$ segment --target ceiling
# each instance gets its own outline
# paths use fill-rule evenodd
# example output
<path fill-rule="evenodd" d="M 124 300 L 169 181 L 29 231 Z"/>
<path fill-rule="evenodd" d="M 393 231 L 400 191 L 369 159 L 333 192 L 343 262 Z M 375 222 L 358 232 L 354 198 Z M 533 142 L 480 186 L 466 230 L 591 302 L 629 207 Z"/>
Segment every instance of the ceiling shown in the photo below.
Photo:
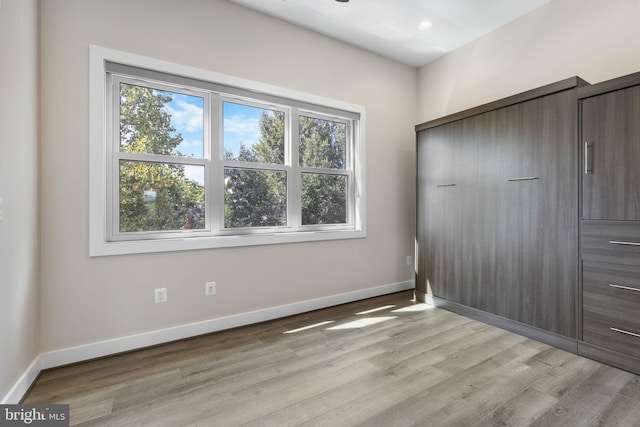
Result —
<path fill-rule="evenodd" d="M 344 2 L 333 0 L 229 0 L 235 3 L 365 49 L 414 67 L 419 67 L 488 33 L 547 3 L 552 0 L 351 0 Z M 427 21 L 431 23 L 430 29 L 428 24 L 419 25 Z"/>

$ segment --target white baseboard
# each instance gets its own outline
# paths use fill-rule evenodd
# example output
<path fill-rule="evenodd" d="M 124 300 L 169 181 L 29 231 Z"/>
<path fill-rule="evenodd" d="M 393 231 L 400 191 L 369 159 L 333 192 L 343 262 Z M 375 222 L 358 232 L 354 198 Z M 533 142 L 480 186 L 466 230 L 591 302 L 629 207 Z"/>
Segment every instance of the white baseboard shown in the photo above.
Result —
<path fill-rule="evenodd" d="M 407 281 L 398 283 L 341 294 L 241 314 L 189 324 L 128 336 L 113 339 L 44 353 L 40 356 L 40 369 L 47 369 L 147 347 L 218 331 L 275 319 L 355 301 L 406 290 L 414 289 L 414 281 Z"/>
<path fill-rule="evenodd" d="M 41 355 L 38 355 L 35 359 L 15 384 L 0 402 L 0 404 L 18 404 L 29 389 L 43 368 L 41 365 Z"/>

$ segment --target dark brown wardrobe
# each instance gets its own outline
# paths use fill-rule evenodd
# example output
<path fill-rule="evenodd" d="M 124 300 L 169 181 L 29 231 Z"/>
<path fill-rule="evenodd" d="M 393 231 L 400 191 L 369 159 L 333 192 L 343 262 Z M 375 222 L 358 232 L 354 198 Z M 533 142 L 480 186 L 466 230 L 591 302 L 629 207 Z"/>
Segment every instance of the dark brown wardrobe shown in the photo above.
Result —
<path fill-rule="evenodd" d="M 585 83 L 577 77 L 568 79 L 509 98 L 417 126 L 417 231 L 418 261 L 416 291 L 418 298 L 459 313 L 577 352 L 579 197 L 578 164 L 578 108 L 576 88 Z"/>
<path fill-rule="evenodd" d="M 579 89 L 578 93 L 581 116 L 582 236 L 582 338 L 578 346 L 579 353 L 640 374 L 640 73 Z"/>
<path fill-rule="evenodd" d="M 640 73 L 593 85 L 575 77 L 417 126 L 417 254 L 416 294 L 418 299 L 571 351 L 640 374 Z"/>

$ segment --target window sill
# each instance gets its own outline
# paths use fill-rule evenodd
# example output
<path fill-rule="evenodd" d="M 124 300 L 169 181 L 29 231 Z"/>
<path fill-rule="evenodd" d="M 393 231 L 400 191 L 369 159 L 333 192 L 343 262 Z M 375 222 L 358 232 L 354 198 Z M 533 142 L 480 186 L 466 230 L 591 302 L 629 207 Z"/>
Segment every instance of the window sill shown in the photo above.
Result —
<path fill-rule="evenodd" d="M 108 241 L 90 242 L 90 256 L 94 257 L 146 253 L 225 248 L 292 243 L 298 243 L 333 240 L 366 238 L 366 230 L 340 230 L 338 231 L 312 231 L 285 233 L 234 235 L 164 239 L 120 241 L 106 242 Z"/>

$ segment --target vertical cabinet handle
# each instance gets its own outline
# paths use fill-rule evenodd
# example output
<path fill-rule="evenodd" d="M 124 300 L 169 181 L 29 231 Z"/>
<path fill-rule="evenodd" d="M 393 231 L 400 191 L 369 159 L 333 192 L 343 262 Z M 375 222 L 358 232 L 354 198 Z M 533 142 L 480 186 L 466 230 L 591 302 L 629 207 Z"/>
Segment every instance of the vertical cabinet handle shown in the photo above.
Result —
<path fill-rule="evenodd" d="M 585 174 L 591 174 L 593 173 L 593 169 L 592 154 L 593 144 L 586 142 L 585 141 L 584 146 L 584 166 Z"/>

